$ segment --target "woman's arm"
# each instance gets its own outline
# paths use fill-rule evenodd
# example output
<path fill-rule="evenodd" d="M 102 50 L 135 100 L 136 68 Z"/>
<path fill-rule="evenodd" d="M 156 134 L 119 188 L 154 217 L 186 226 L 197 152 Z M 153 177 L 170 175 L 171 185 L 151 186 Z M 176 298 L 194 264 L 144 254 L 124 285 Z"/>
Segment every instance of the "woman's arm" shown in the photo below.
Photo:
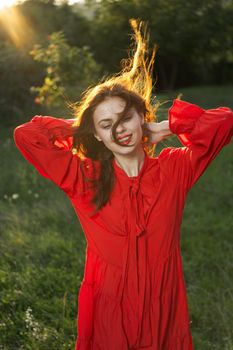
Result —
<path fill-rule="evenodd" d="M 143 144 L 145 145 L 156 144 L 158 143 L 167 137 L 172 135 L 172 133 L 169 127 L 169 122 L 168 120 L 164 120 L 160 122 L 145 122 L 143 125 L 143 133 L 147 138 Z"/>
<path fill-rule="evenodd" d="M 73 193 L 77 180 L 79 160 L 80 160 L 78 156 L 72 153 L 72 129 L 73 119 L 65 119 L 48 116 L 35 116 L 29 121 L 16 127 L 13 134 L 14 140 L 16 145 L 26 160 L 34 166 L 42 176 L 48 178 L 63 190 L 68 193 Z"/>
<path fill-rule="evenodd" d="M 175 99 L 172 106 L 169 110 L 169 127 L 173 134 L 176 134 L 180 141 L 185 146 L 178 148 L 171 148 L 163 152 L 169 156 L 171 171 L 176 175 L 184 187 L 188 190 L 192 188 L 192 187 L 219 153 L 223 147 L 230 143 L 233 133 L 233 113 L 231 109 L 227 107 L 220 107 L 206 110 L 194 104 L 181 100 Z"/>
<path fill-rule="evenodd" d="M 170 175 L 171 179 L 181 184 L 188 190 L 190 189 L 203 173 L 208 166 L 226 144 L 230 144 L 233 133 L 233 111 L 227 107 L 220 107 L 213 109 L 206 110 L 194 104 L 181 100 L 175 99 L 172 106 L 169 110 L 169 120 L 162 124 L 164 134 L 168 133 L 168 126 L 171 134 L 176 134 L 183 146 L 184 147 L 168 147 L 162 150 L 159 157 L 165 167 L 165 171 Z"/>

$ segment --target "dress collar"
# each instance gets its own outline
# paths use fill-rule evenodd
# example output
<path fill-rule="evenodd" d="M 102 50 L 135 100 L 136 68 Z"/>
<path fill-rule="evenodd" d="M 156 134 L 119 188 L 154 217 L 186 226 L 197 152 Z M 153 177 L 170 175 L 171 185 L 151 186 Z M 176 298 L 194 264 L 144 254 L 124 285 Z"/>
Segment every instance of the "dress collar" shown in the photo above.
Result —
<path fill-rule="evenodd" d="M 137 180 L 141 177 L 145 170 L 147 166 L 149 159 L 149 157 L 145 150 L 146 149 L 143 149 L 145 157 L 144 156 L 144 161 L 142 166 L 137 176 L 128 176 L 124 170 L 117 164 L 115 158 L 113 158 L 113 165 L 115 172 L 121 176 L 122 177 L 129 180 L 129 181 L 133 181 Z"/>

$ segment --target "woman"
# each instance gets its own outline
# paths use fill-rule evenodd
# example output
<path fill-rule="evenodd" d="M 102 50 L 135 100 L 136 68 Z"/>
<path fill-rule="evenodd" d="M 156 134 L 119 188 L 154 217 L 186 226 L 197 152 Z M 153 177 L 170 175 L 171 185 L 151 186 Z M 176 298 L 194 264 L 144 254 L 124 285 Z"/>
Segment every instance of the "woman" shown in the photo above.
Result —
<path fill-rule="evenodd" d="M 27 160 L 35 166 L 41 175 L 51 180 L 64 191 L 71 201 L 82 226 L 87 243 L 84 275 L 78 297 L 78 332 L 75 350 L 123 350 L 136 348 L 142 350 L 189 350 L 193 349 L 185 282 L 183 276 L 180 246 L 180 231 L 183 210 L 187 193 L 224 146 L 230 143 L 233 132 L 233 114 L 231 108 L 223 107 L 206 110 L 194 104 L 176 99 L 169 110 L 169 119 L 159 123 L 155 121 L 155 113 L 159 104 L 151 104 L 152 78 L 152 71 L 155 49 L 149 62 L 145 60 L 147 39 L 142 38 L 140 31 L 141 22 L 131 20 L 137 45 L 133 60 L 129 59 L 120 73 L 87 90 L 76 110 L 76 119 L 59 119 L 49 116 L 35 116 L 29 121 L 17 127 L 14 132 L 14 138 L 17 146 Z M 179 148 L 171 147 L 164 148 L 157 157 L 153 156 L 155 145 L 174 133 L 184 146 Z"/>

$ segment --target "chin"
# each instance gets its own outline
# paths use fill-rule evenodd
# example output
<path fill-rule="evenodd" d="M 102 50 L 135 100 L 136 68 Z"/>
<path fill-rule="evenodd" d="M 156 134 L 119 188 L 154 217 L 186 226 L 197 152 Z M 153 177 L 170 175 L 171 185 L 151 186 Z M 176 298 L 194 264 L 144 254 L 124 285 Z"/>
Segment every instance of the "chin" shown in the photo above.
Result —
<path fill-rule="evenodd" d="M 105 145 L 112 153 L 123 154 L 129 154 L 136 151 L 140 147 L 141 143 L 141 136 L 139 139 L 135 141 L 135 139 L 130 141 L 132 142 L 127 146 L 123 146 L 119 145 L 114 142 L 109 145 Z"/>
<path fill-rule="evenodd" d="M 138 150 L 140 146 L 140 142 L 136 143 L 135 143 L 127 147 L 122 147 L 120 146 L 118 147 L 111 151 L 114 153 L 123 154 L 128 155 L 126 154 L 131 154 Z"/>

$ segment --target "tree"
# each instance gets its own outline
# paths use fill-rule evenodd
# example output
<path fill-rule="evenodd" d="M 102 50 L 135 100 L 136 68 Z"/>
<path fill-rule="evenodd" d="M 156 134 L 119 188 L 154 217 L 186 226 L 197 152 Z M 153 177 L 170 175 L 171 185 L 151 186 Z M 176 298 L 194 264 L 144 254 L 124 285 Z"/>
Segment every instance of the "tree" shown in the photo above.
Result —
<path fill-rule="evenodd" d="M 146 0 L 142 1 L 134 0 L 102 0 L 98 1 L 88 0 L 96 9 L 92 25 L 93 44 L 92 49 L 97 60 L 103 62 L 105 70 L 113 71 L 118 70 L 120 60 L 125 56 L 130 43 L 130 30 L 129 21 L 131 17 L 139 18 L 147 22 L 151 34 L 150 38 L 151 44 L 157 44 L 158 48 L 155 69 L 159 76 L 158 85 L 164 89 L 173 89 L 179 85 L 188 85 L 194 82 L 203 83 L 216 83 L 216 74 L 219 70 L 219 65 L 221 61 L 221 70 L 225 70 L 225 77 L 226 81 L 230 80 L 232 68 L 232 42 L 233 38 L 232 27 L 233 6 L 231 1 L 223 0 L 175 0 Z M 111 56 L 105 54 L 111 51 Z"/>
<path fill-rule="evenodd" d="M 68 44 L 63 32 L 59 31 L 51 34 L 49 37 L 49 41 L 48 46 L 44 47 L 38 44 L 34 46 L 30 53 L 36 61 L 45 63 L 46 72 L 43 84 L 42 86 L 32 87 L 32 91 L 37 93 L 35 100 L 35 102 L 51 106 L 58 106 L 63 104 L 65 99 L 76 101 L 84 90 L 98 79 L 101 66 L 95 62 L 88 46 L 84 46 L 83 48 L 73 47 Z"/>

